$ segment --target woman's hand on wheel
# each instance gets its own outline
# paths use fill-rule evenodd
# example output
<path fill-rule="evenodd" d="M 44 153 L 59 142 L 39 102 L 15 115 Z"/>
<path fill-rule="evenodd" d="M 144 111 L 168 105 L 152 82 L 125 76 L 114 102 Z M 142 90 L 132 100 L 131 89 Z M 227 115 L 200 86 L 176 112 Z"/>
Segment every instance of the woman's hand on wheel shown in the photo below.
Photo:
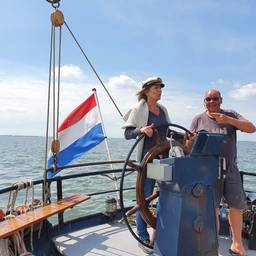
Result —
<path fill-rule="evenodd" d="M 151 125 L 140 128 L 140 132 L 143 133 L 149 137 L 153 137 L 152 136 L 154 132 L 153 130 L 154 128 L 154 123 L 151 124 Z"/>

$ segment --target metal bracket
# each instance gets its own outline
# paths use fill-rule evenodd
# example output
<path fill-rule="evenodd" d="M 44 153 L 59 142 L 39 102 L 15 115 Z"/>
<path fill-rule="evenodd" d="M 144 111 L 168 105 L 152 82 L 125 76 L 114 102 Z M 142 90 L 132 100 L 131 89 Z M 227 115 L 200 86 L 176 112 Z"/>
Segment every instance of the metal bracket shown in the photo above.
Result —
<path fill-rule="evenodd" d="M 62 0 L 46 0 L 47 2 L 51 3 L 54 8 L 59 8 L 60 4 L 60 1 Z"/>

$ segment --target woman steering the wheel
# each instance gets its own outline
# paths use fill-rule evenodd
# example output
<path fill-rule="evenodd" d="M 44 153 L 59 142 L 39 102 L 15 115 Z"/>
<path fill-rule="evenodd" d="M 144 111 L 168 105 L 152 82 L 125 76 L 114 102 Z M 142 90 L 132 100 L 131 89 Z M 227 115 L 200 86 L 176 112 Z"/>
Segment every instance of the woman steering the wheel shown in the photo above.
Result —
<path fill-rule="evenodd" d="M 168 125 L 170 122 L 169 116 L 166 108 L 157 102 L 161 99 L 162 89 L 165 86 L 160 77 L 153 77 L 143 81 L 141 90 L 137 94 L 139 102 L 131 109 L 127 113 L 124 117 L 125 123 L 123 127 L 125 130 L 124 134 L 126 139 L 136 139 L 140 134 L 145 134 L 145 137 L 139 142 L 137 152 L 137 161 L 140 162 L 149 150 L 157 144 L 156 138 L 161 141 L 165 141 L 168 129 Z M 136 214 L 136 223 L 137 233 L 140 239 L 146 244 L 153 246 L 154 240 L 154 234 L 151 240 L 147 229 L 147 225 L 138 211 Z M 155 180 L 146 178 L 144 185 L 144 195 L 146 197 L 152 194 L 155 186 Z M 142 247 L 143 245 L 139 243 L 139 245 L 145 252 L 149 253 L 147 247 Z M 154 127 L 160 127 L 157 129 L 158 135 L 153 137 L 154 132 Z M 167 157 L 168 151 L 166 156 L 162 155 L 156 156 L 159 158 Z"/>

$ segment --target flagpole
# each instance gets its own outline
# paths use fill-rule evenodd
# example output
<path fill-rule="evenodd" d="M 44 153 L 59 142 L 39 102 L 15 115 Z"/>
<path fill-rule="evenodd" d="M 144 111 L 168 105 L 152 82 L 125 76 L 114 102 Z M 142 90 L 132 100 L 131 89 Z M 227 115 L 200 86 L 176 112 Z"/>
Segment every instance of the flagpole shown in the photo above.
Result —
<path fill-rule="evenodd" d="M 108 156 L 109 161 L 113 161 L 112 160 L 108 144 L 108 136 L 107 138 L 106 133 L 104 125 L 102 116 L 100 107 L 96 91 L 96 88 L 93 88 L 92 90 L 95 96 L 96 102 L 98 107 L 98 111 L 100 116 L 100 118 L 102 125 L 103 133 L 105 137 L 105 144 Z M 114 173 L 112 173 L 113 181 L 114 181 L 115 189 L 118 190 L 119 188 L 117 183 L 117 179 Z M 113 166 L 112 162 L 110 165 L 112 170 L 114 169 Z M 117 197 L 119 203 L 119 194 L 117 191 Z"/>

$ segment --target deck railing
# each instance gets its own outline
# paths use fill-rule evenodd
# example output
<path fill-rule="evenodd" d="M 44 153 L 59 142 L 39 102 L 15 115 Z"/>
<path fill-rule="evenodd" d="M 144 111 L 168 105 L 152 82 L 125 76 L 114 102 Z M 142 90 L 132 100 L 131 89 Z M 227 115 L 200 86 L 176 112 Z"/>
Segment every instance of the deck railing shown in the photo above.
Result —
<path fill-rule="evenodd" d="M 63 199 L 63 182 L 67 180 L 76 179 L 84 177 L 103 176 L 111 179 L 116 181 L 120 177 L 114 177 L 108 176 L 112 174 L 117 174 L 122 172 L 122 168 L 116 168 L 114 169 L 109 169 L 98 171 L 94 171 L 78 173 L 64 175 L 62 176 L 57 176 L 53 178 L 45 180 L 52 185 L 52 184 L 56 182 L 56 186 L 57 200 Z M 81 167 L 96 166 L 110 164 L 117 164 L 124 163 L 124 161 L 109 161 L 105 162 L 99 162 L 79 164 L 66 166 L 59 169 L 76 168 Z M 89 193 L 86 195 L 93 196 L 107 194 L 112 193 L 119 192 L 119 189 L 110 189 Z M 18 185 L 13 185 L 0 189 L 0 195 L 13 191 L 18 190 Z M 42 189 L 45 183 L 44 179 L 32 180 L 33 186 L 38 185 L 42 185 Z M 58 224 L 61 225 L 64 223 L 63 213 L 58 213 Z M 24 182 L 23 190 L 31 186 L 31 182 Z M 135 190 L 135 187 L 127 187 L 123 190 L 127 191 L 131 190 Z M 134 170 L 130 168 L 127 168 L 127 172 L 130 173 Z M 44 197 L 43 189 L 42 190 L 42 201 Z"/>
<path fill-rule="evenodd" d="M 46 181 L 52 183 L 56 182 L 57 201 L 63 199 L 63 181 L 67 180 L 80 178 L 82 177 L 103 176 L 107 176 L 107 178 L 109 174 L 114 174 L 121 173 L 123 169 L 119 168 L 115 168 L 117 169 L 110 169 L 99 171 L 87 172 L 71 174 L 60 176 L 55 177 L 51 179 L 47 179 Z M 125 162 L 123 161 L 113 161 L 109 162 L 100 162 L 80 164 L 75 165 L 71 165 L 67 167 L 65 167 L 65 169 L 70 168 L 74 168 L 88 166 L 96 166 L 106 164 L 119 164 Z M 106 194 L 117 192 L 119 192 L 119 189 L 108 189 L 110 190 L 106 190 L 90 193 L 87 195 L 92 196 Z M 17 190 L 18 189 L 18 185 L 14 185 L 1 189 L 0 190 L 0 195 L 3 194 L 13 191 Z M 241 176 L 243 182 L 244 180 L 244 176 L 252 176 L 256 177 L 256 173 L 242 171 L 240 172 Z M 58 222 L 61 226 L 64 222 L 63 213 L 58 214 Z M 34 186 L 35 185 L 40 185 L 40 183 L 43 187 L 44 181 L 43 179 L 38 179 L 40 180 L 36 180 L 32 181 Z M 135 187 L 128 187 L 124 189 L 126 191 L 135 189 Z M 28 183 L 24 185 L 24 188 L 29 187 L 30 183 L 28 181 Z M 134 171 L 130 168 L 126 170 L 129 172 Z M 248 190 L 245 192 L 256 192 L 254 191 L 248 191 Z M 42 194 L 42 199 L 43 197 L 43 192 Z"/>

